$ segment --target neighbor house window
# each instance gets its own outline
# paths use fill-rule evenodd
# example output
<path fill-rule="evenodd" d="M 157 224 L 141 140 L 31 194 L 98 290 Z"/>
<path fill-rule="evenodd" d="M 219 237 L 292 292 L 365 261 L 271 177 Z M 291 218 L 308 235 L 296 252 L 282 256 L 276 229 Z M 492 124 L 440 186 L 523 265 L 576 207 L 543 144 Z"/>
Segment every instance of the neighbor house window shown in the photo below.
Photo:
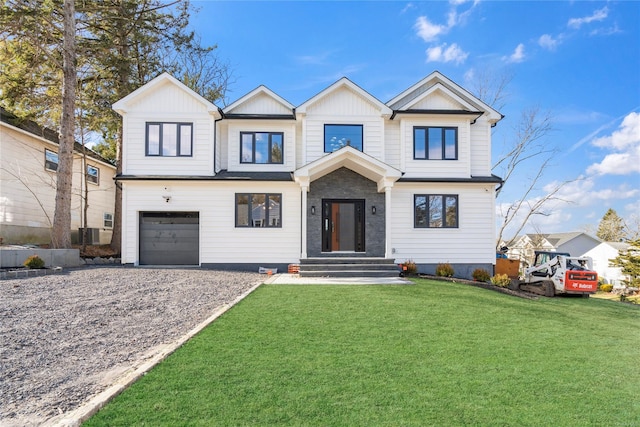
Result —
<path fill-rule="evenodd" d="M 87 165 L 87 181 L 95 184 L 99 184 L 99 169 L 93 166 Z"/>
<path fill-rule="evenodd" d="M 458 155 L 457 142 L 457 128 L 453 127 L 414 127 L 414 159 L 435 160 L 456 160 Z"/>
<path fill-rule="evenodd" d="M 270 163 L 279 164 L 283 163 L 283 132 L 240 132 L 241 144 L 241 163 L 250 163 L 265 164 Z"/>
<path fill-rule="evenodd" d="M 458 195 L 414 195 L 414 224 L 416 228 L 458 228 Z"/>
<path fill-rule="evenodd" d="M 113 214 L 111 213 L 104 213 L 103 218 L 103 224 L 105 228 L 112 228 L 113 226 Z"/>
<path fill-rule="evenodd" d="M 236 227 L 281 227 L 281 206 L 282 194 L 244 194 L 236 194 Z"/>
<path fill-rule="evenodd" d="M 146 123 L 146 156 L 192 156 L 193 128 L 193 123 Z"/>
<path fill-rule="evenodd" d="M 350 146 L 360 151 L 363 151 L 363 125 L 357 125 L 331 124 L 326 124 L 324 127 L 324 151 L 327 153 L 333 152 L 347 146 Z"/>
<path fill-rule="evenodd" d="M 57 153 L 47 149 L 45 149 L 45 169 L 51 171 L 57 171 L 58 165 L 58 155 Z"/>

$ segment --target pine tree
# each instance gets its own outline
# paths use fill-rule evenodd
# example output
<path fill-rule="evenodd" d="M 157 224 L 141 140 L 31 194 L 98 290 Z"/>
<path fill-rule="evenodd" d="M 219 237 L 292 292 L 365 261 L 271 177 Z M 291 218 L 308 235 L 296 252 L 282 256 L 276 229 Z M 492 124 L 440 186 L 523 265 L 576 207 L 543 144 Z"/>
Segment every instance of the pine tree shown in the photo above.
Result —
<path fill-rule="evenodd" d="M 609 260 L 611 266 L 617 267 L 621 267 L 622 273 L 628 276 L 628 280 L 623 281 L 627 286 L 636 287 L 640 287 L 640 239 L 628 242 L 630 243 L 629 249 L 620 252 L 616 258 Z"/>
<path fill-rule="evenodd" d="M 618 215 L 614 209 L 610 208 L 605 214 L 601 220 L 598 227 L 597 234 L 596 232 L 597 237 L 603 241 L 617 242 L 622 240 L 625 236 L 623 220 Z"/>

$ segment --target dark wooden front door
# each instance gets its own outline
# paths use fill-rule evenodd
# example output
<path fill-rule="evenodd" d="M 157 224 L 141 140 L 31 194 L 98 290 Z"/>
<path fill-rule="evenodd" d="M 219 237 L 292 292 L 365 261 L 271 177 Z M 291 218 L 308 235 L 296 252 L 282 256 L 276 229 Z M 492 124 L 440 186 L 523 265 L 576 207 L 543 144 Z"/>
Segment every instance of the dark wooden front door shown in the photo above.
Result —
<path fill-rule="evenodd" d="M 323 209 L 322 213 L 323 217 L 322 225 L 323 229 L 322 238 L 322 252 L 364 252 L 365 248 L 364 235 L 365 237 L 364 223 L 364 200 L 337 200 L 323 200 Z"/>

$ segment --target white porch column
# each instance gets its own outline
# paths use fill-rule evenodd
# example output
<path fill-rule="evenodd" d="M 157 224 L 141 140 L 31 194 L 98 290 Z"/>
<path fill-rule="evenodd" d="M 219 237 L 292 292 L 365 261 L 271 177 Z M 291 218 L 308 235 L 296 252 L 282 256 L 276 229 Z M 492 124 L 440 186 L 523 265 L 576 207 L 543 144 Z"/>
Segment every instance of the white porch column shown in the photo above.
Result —
<path fill-rule="evenodd" d="M 385 195 L 385 258 L 391 258 L 395 256 L 392 253 L 392 242 L 391 238 L 392 234 L 391 229 L 392 216 L 391 201 L 391 194 L 392 186 L 388 185 L 384 187 Z"/>
<path fill-rule="evenodd" d="M 309 187 L 309 183 L 301 183 L 301 250 L 300 259 L 307 259 L 307 195 Z"/>

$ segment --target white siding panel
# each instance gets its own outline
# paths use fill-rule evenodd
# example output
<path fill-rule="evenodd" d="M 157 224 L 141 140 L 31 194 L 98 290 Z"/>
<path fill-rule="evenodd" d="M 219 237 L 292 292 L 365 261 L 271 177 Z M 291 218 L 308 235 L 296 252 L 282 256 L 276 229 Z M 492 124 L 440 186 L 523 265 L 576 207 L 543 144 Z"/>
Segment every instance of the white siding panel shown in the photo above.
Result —
<path fill-rule="evenodd" d="M 391 247 L 395 250 L 394 256 L 398 262 L 411 259 L 418 263 L 495 263 L 495 243 L 493 197 L 494 191 L 491 185 L 428 184 L 398 183 L 392 190 L 393 214 Z M 459 229 L 414 228 L 414 194 L 458 194 Z"/>
<path fill-rule="evenodd" d="M 474 176 L 487 176 L 491 175 L 491 128 L 487 121 L 486 117 L 484 116 L 477 119 L 476 123 L 470 126 L 470 131 L 471 139 L 470 143 L 471 155 L 471 174 Z"/>
<path fill-rule="evenodd" d="M 415 109 L 423 109 L 446 110 L 458 110 L 465 109 L 461 104 L 453 99 L 449 96 L 440 91 L 435 91 L 434 93 L 412 106 L 411 106 L 410 110 Z"/>
<path fill-rule="evenodd" d="M 342 87 L 323 97 L 308 107 L 307 111 L 307 115 L 326 115 L 339 116 L 344 118 L 362 116 L 369 116 L 380 115 L 379 108 L 369 101 L 346 87 Z"/>
<path fill-rule="evenodd" d="M 175 113 L 171 114 L 159 113 L 127 114 L 127 132 L 123 143 L 124 157 L 126 158 L 124 174 L 153 175 L 213 175 L 214 137 L 214 119 L 206 113 L 206 112 L 188 114 L 182 113 Z M 193 123 L 193 144 L 191 157 L 178 157 L 146 156 L 146 122 L 188 122 Z"/>
<path fill-rule="evenodd" d="M 152 91 L 148 92 L 145 96 L 139 97 L 128 106 L 128 111 L 133 112 L 147 112 L 172 114 L 177 111 L 184 112 L 200 112 L 205 110 L 205 106 L 198 100 L 180 88 L 167 81 L 161 86 Z"/>
<path fill-rule="evenodd" d="M 400 121 L 386 121 L 385 126 L 385 136 L 384 140 L 385 158 L 385 163 L 386 163 L 398 169 L 401 169 L 401 164 L 400 127 Z"/>
<path fill-rule="evenodd" d="M 470 127 L 468 119 L 461 119 L 450 116 L 439 116 L 421 119 L 402 119 L 404 126 L 404 145 L 405 159 L 404 166 L 405 178 L 429 177 L 430 178 L 467 178 L 471 176 L 470 161 Z M 452 126 L 458 128 L 458 160 L 414 160 L 413 133 L 414 126 Z"/>
<path fill-rule="evenodd" d="M 272 97 L 264 93 L 260 93 L 260 94 L 249 99 L 229 112 L 233 114 L 286 114 L 291 115 L 292 113 L 291 109 L 287 107 Z"/>
<path fill-rule="evenodd" d="M 300 251 L 300 188 L 294 183 L 227 182 L 201 182 L 181 183 L 166 181 L 168 182 L 126 182 L 123 203 L 123 263 L 138 264 L 138 219 L 140 211 L 198 211 L 200 216 L 200 263 L 291 263 L 299 261 Z M 235 228 L 235 193 L 266 193 L 282 193 L 282 228 Z M 167 203 L 162 195 L 171 195 L 171 201 Z"/>

